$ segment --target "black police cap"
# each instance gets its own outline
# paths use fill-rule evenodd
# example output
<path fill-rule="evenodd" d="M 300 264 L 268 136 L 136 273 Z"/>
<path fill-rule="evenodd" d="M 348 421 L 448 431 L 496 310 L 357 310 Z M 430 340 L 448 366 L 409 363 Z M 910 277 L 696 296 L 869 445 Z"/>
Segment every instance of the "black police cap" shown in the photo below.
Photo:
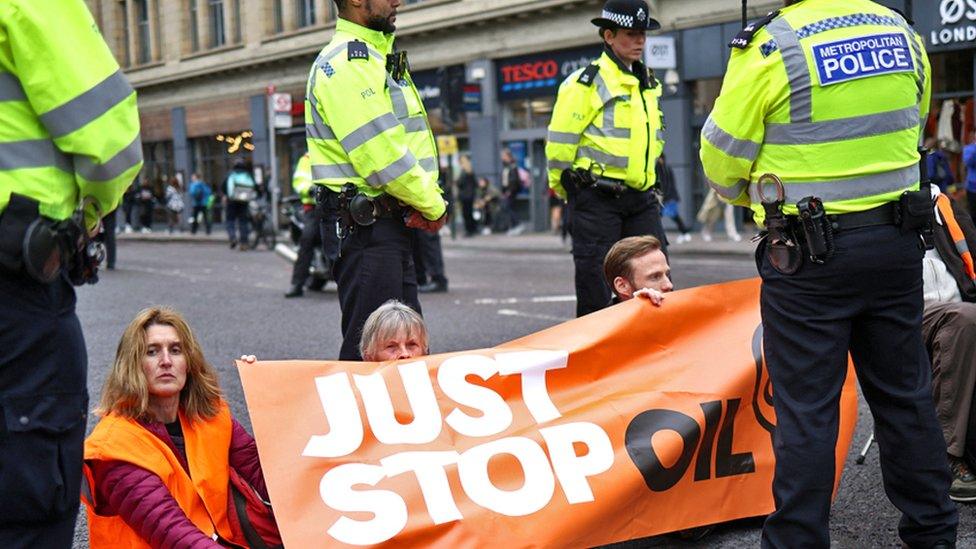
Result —
<path fill-rule="evenodd" d="M 617 29 L 629 29 L 651 31 L 661 28 L 660 22 L 650 17 L 649 5 L 643 0 L 607 0 L 603 8 L 601 17 L 592 19 L 592 23 L 600 28 Z"/>

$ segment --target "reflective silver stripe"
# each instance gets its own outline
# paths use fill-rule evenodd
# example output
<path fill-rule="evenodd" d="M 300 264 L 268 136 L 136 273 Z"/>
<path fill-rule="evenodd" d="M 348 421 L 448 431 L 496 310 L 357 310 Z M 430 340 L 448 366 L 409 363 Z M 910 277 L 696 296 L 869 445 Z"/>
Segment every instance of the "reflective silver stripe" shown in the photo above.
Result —
<path fill-rule="evenodd" d="M 755 160 L 758 156 L 761 145 L 754 141 L 736 138 L 717 125 L 711 116 L 709 116 L 702 130 L 702 136 L 712 145 L 730 156 L 745 159 L 750 161 Z"/>
<path fill-rule="evenodd" d="M 611 138 L 615 138 L 630 139 L 631 135 L 631 128 L 620 128 L 612 127 L 608 129 L 607 127 L 601 128 L 591 124 L 584 132 L 586 135 Z"/>
<path fill-rule="evenodd" d="M 614 98 L 604 80 L 598 72 L 594 80 L 594 85 L 601 100 L 605 104 L 610 101 Z"/>
<path fill-rule="evenodd" d="M 73 167 L 68 157 L 57 148 L 51 139 L 39 139 L 37 140 L 28 140 L 0 143 L 0 170 L 11 170 L 25 168 L 32 168 L 55 167 L 67 172 L 73 172 Z"/>
<path fill-rule="evenodd" d="M 54 138 L 60 137 L 75 132 L 98 118 L 110 109 L 132 95 L 134 91 L 120 69 L 77 97 L 58 107 L 39 116 L 40 120 Z"/>
<path fill-rule="evenodd" d="M 14 101 L 25 100 L 26 96 L 22 87 L 18 79 L 13 74 L 6 72 L 0 72 L 0 101 Z"/>
<path fill-rule="evenodd" d="M 426 118 L 422 115 L 408 118 L 402 122 L 407 133 L 423 132 L 429 129 Z"/>
<path fill-rule="evenodd" d="M 347 178 L 355 178 L 359 176 L 351 164 L 344 163 L 342 164 L 320 165 L 312 165 L 312 171 L 313 179 L 317 180 L 324 179 Z"/>
<path fill-rule="evenodd" d="M 398 119 L 403 120 L 407 119 L 409 117 L 409 113 L 403 90 L 399 84 L 388 74 L 387 77 L 387 84 L 389 88 L 391 100 L 394 109 L 394 113 Z"/>
<path fill-rule="evenodd" d="M 318 71 L 314 69 L 311 74 L 308 97 L 311 117 L 313 122 L 312 126 L 306 126 L 306 136 L 315 139 L 335 139 L 336 137 L 334 133 L 331 129 L 322 119 L 320 114 L 317 109 L 318 101 L 315 95 L 315 91 Z"/>
<path fill-rule="evenodd" d="M 316 64 L 320 63 L 325 63 L 330 61 L 341 53 L 348 50 L 348 44 L 352 41 L 348 41 L 340 44 L 328 52 L 318 56 L 316 60 Z M 385 57 L 371 48 L 367 47 L 369 54 L 374 58 L 385 62 Z"/>
<path fill-rule="evenodd" d="M 384 186 L 404 175 L 417 164 L 415 157 L 409 150 L 403 156 L 386 167 L 366 177 L 367 183 L 374 187 L 379 187 Z"/>
<path fill-rule="evenodd" d="M 587 158 L 604 165 L 625 169 L 628 167 L 629 159 L 626 157 L 622 157 L 609 154 L 591 147 L 579 147 L 578 157 Z"/>
<path fill-rule="evenodd" d="M 614 97 L 610 102 L 605 104 L 603 110 L 603 128 L 614 128 L 616 124 L 615 121 L 615 112 L 618 99 Z"/>
<path fill-rule="evenodd" d="M 390 113 L 386 113 L 370 121 L 353 131 L 339 142 L 346 153 L 351 151 L 384 132 L 400 125 L 396 117 Z"/>
<path fill-rule="evenodd" d="M 764 143 L 774 145 L 818 144 L 842 141 L 886 134 L 917 127 L 921 123 L 917 105 L 906 108 L 882 113 L 826 121 L 790 124 L 771 123 L 766 125 Z"/>
<path fill-rule="evenodd" d="M 889 172 L 860 177 L 824 182 L 788 182 L 784 180 L 784 187 L 786 191 L 785 203 L 793 204 L 805 197 L 812 196 L 818 197 L 825 202 L 833 202 L 857 199 L 887 193 L 897 192 L 907 188 L 918 182 L 919 178 L 918 167 L 914 164 L 907 167 Z M 750 185 L 750 196 L 753 203 L 760 203 L 756 185 Z"/>
<path fill-rule="evenodd" d="M 718 195 L 729 200 L 733 200 L 740 196 L 743 191 L 747 189 L 749 183 L 746 179 L 741 179 L 732 186 L 728 187 L 719 184 L 706 177 L 706 181 L 709 187 L 715 190 Z"/>
<path fill-rule="evenodd" d="M 569 132 L 559 132 L 550 130 L 548 133 L 548 140 L 550 143 L 574 145 L 580 141 L 581 135 Z"/>
<path fill-rule="evenodd" d="M 571 169 L 573 165 L 573 162 L 567 162 L 555 160 L 547 160 L 547 169 L 552 170 L 556 169 L 561 170 Z"/>
<path fill-rule="evenodd" d="M 956 248 L 960 255 L 966 254 L 970 251 L 966 240 L 962 239 L 954 243 Z"/>
<path fill-rule="evenodd" d="M 143 161 L 142 146 L 138 135 L 133 141 L 113 157 L 103 164 L 95 164 L 90 158 L 78 155 L 74 156 L 74 167 L 78 175 L 91 182 L 100 182 L 111 181 L 138 164 Z"/>
<path fill-rule="evenodd" d="M 438 171 L 438 163 L 436 158 L 432 157 L 425 158 L 418 159 L 418 163 L 424 171 L 431 172 Z"/>
<path fill-rule="evenodd" d="M 812 83 L 806 59 L 800 46 L 798 38 L 794 30 L 784 18 L 780 17 L 769 24 L 767 28 L 774 38 L 779 46 L 787 73 L 790 87 L 790 112 L 792 123 L 812 121 Z"/>

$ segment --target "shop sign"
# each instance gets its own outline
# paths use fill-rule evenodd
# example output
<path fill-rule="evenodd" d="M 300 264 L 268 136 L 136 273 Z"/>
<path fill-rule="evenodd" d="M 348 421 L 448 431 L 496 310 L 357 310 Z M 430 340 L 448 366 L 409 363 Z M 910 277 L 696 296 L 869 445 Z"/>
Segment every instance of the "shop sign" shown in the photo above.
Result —
<path fill-rule="evenodd" d="M 590 46 L 588 47 L 515 57 L 496 61 L 496 77 L 499 100 L 504 101 L 516 99 L 543 96 L 555 96 L 559 85 L 568 75 L 590 63 L 602 53 L 601 46 Z"/>
<path fill-rule="evenodd" d="M 427 70 L 425 71 L 419 71 L 415 73 L 411 73 L 411 77 L 418 91 L 425 108 L 429 111 L 440 107 L 441 103 L 442 93 L 439 76 L 437 70 Z"/>
<path fill-rule="evenodd" d="M 450 155 L 458 152 L 458 144 L 457 137 L 453 135 L 442 135 L 437 137 L 437 142 L 438 150 L 441 155 Z"/>
<path fill-rule="evenodd" d="M 931 6 L 921 10 L 916 8 L 917 27 L 927 43 L 928 48 L 935 50 L 954 49 L 965 47 L 971 47 L 976 41 L 976 0 L 942 0 L 937 4 L 933 2 Z"/>
<path fill-rule="evenodd" d="M 647 37 L 645 44 L 645 58 L 647 66 L 653 69 L 673 69 L 677 68 L 676 58 L 675 39 L 671 36 L 657 36 L 655 37 Z"/>
<path fill-rule="evenodd" d="M 292 95 L 285 93 L 275 93 L 271 95 L 274 112 L 274 128 L 292 128 Z"/>
<path fill-rule="evenodd" d="M 463 103 L 465 111 L 479 113 L 482 111 L 482 94 L 481 85 L 477 83 L 465 84 L 464 88 Z"/>

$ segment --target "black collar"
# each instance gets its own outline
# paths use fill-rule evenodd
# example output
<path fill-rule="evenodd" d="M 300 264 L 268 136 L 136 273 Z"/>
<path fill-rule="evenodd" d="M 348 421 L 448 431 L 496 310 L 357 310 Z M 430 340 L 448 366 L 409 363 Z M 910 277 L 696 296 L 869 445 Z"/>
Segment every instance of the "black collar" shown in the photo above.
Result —
<path fill-rule="evenodd" d="M 645 66 L 639 61 L 635 61 L 632 67 L 628 68 L 620 58 L 613 51 L 609 44 L 604 43 L 604 51 L 613 62 L 625 73 L 631 74 L 637 78 L 641 89 L 646 89 L 650 87 Z"/>

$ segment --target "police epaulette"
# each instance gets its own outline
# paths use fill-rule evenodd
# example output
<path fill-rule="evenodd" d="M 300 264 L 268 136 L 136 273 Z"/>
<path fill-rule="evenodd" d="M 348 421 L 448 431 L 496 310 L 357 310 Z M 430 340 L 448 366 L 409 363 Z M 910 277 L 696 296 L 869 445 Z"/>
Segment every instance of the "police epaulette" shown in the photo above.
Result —
<path fill-rule="evenodd" d="M 579 77 L 577 81 L 581 84 L 588 86 L 592 85 L 600 69 L 599 65 L 594 63 L 587 66 L 582 72 Z"/>
<path fill-rule="evenodd" d="M 364 42 L 356 41 L 350 41 L 348 44 L 348 59 L 353 60 L 360 59 L 365 60 L 369 60 L 369 52 L 368 47 Z"/>
<path fill-rule="evenodd" d="M 729 47 L 733 48 L 745 49 L 750 43 L 754 35 L 779 15 L 779 10 L 775 10 L 766 15 L 765 17 L 744 27 L 729 43 Z"/>

